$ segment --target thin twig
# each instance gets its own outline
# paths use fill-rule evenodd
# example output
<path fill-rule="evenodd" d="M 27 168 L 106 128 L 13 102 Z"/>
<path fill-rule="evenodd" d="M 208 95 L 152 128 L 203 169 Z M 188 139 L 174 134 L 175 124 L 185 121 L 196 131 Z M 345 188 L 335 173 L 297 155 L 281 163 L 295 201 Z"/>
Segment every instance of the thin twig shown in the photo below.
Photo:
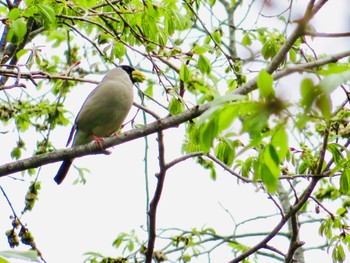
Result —
<path fill-rule="evenodd" d="M 325 206 L 314 197 L 312 196 L 310 196 L 310 200 L 311 199 L 324 210 L 324 211 L 328 213 L 330 217 L 334 220 L 335 218 L 334 214 L 328 210 Z"/>
<path fill-rule="evenodd" d="M 275 237 L 275 236 L 282 228 L 290 218 L 292 215 L 298 212 L 308 199 L 318 182 L 320 178 L 316 177 L 313 177 L 312 180 L 299 199 L 299 202 L 292 206 L 288 213 L 287 213 L 269 234 L 261 241 L 255 245 L 250 249 L 234 259 L 228 262 L 231 263 L 237 263 L 248 257 L 255 252 L 266 245 L 271 239 Z"/>

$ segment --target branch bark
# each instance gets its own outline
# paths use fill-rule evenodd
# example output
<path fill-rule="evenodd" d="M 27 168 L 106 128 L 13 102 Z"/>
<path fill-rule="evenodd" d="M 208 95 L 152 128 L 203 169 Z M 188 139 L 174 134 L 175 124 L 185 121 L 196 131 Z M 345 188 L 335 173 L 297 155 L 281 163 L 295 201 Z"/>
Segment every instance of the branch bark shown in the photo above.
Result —
<path fill-rule="evenodd" d="M 143 127 L 124 132 L 117 136 L 104 139 L 102 145 L 104 149 L 114 146 L 136 139 L 149 135 L 156 132 L 174 127 L 199 116 L 210 107 L 211 103 L 208 103 L 203 105 L 194 107 L 177 115 L 167 117 L 149 124 Z M 0 177 L 24 170 L 41 166 L 45 164 L 56 162 L 68 158 L 74 158 L 81 157 L 85 155 L 102 154 L 100 147 L 92 143 L 72 148 L 60 150 L 53 152 L 40 155 L 5 164 L 0 166 Z"/>
<path fill-rule="evenodd" d="M 149 219 L 149 224 L 148 243 L 146 255 L 146 263 L 151 263 L 153 258 L 154 250 L 154 246 L 156 238 L 156 226 L 157 210 L 158 206 L 161 196 L 165 180 L 166 172 L 167 171 L 165 161 L 165 149 L 164 144 L 163 135 L 162 131 L 158 131 L 158 141 L 159 163 L 160 170 L 157 176 L 157 184 L 153 199 L 150 204 L 150 210 L 148 211 Z"/>

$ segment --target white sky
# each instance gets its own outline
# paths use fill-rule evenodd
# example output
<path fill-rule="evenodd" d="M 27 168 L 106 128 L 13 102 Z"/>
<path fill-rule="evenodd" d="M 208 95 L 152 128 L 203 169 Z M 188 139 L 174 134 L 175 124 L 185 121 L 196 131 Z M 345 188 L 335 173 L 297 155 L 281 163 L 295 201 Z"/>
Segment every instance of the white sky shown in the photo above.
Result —
<path fill-rule="evenodd" d="M 139 139 L 113 148 L 111 156 L 89 156 L 75 160 L 75 164 L 80 167 L 85 167 L 91 170 L 91 175 L 87 175 L 87 185 L 71 185 L 77 177 L 77 172 L 73 167 L 62 185 L 57 186 L 53 180 L 60 163 L 43 166 L 39 174 L 42 185 L 38 201 L 33 211 L 24 215 L 22 219 L 33 234 L 38 248 L 42 250 L 43 256 L 49 263 L 70 262 L 82 262 L 83 258 L 82 254 L 89 251 L 100 252 L 105 255 L 116 256 L 115 250 L 112 246 L 113 241 L 121 231 L 129 233 L 134 228 L 142 241 L 148 237 L 140 228 L 146 224 L 144 166 L 144 139 Z M 158 228 L 183 228 L 189 230 L 194 227 L 213 227 L 218 233 L 228 235 L 234 230 L 233 222 L 222 206 L 230 212 L 237 223 L 255 216 L 278 213 L 274 204 L 268 199 L 266 194 L 255 192 L 255 188 L 249 185 L 245 185 L 218 168 L 218 179 L 214 182 L 210 180 L 208 173 L 190 160 L 169 170 L 158 210 Z M 349 3 L 345 0 L 331 0 L 312 23 L 323 32 L 336 32 L 349 30 L 339 18 L 343 16 L 349 17 Z M 27 176 L 25 182 L 17 181 L 10 178 L 1 178 L 1 184 L 19 215 L 23 207 L 23 201 L 29 181 Z M 182 142 L 182 128 L 165 131 L 166 161 L 180 156 L 180 146 Z M 88 94 L 95 85 L 84 84 L 84 89 L 76 88 L 66 101 L 66 106 L 75 115 Z M 156 152 L 157 146 L 155 136 L 151 135 L 149 139 L 150 153 L 149 157 L 150 193 L 152 198 L 156 180 L 154 176 L 158 167 Z M 279 220 L 278 216 L 271 220 L 262 220 L 244 225 L 239 229 L 237 233 L 270 231 Z M 7 217 L 11 212 L 4 198 L 0 198 L 1 215 L 0 220 L 0 234 L 11 228 L 10 221 Z M 70 126 L 56 130 L 51 134 L 57 148 L 64 146 L 70 130 Z M 320 251 L 306 253 L 306 262 L 331 262 L 330 256 Z M 225 262 L 233 258 L 230 252 L 225 246 L 213 254 L 213 262 Z M 309 226 L 302 233 L 302 237 L 312 242 L 318 240 L 317 228 Z M 339 52 L 338 46 L 328 44 L 328 40 L 323 40 L 320 49 L 328 53 Z M 7 241 L 4 234 L 0 241 L 0 250 L 8 249 Z M 263 237 L 252 239 L 251 246 L 259 241 Z M 9 160 L 6 156 L 2 156 L 2 164 Z M 271 260 L 264 258 L 261 262 L 271 262 Z M 10 151 L 10 145 L 6 145 L 6 152 Z M 30 142 L 30 135 L 24 139 Z M 204 262 L 194 259 L 190 262 Z M 282 242 L 278 239 L 270 243 Z M 0 131 L 7 129 L 0 126 Z M 305 1 L 295 1 L 300 4 Z M 309 240 L 309 236 L 316 237 Z"/>

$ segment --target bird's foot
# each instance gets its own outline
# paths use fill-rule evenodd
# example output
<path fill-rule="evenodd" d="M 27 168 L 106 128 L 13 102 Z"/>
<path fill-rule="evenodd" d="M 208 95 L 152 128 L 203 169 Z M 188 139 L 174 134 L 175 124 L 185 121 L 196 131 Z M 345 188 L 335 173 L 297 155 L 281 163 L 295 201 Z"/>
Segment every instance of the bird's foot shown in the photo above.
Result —
<path fill-rule="evenodd" d="M 92 137 L 95 142 L 99 148 L 101 148 L 103 154 L 109 155 L 113 152 L 104 149 L 102 144 L 103 142 L 103 138 L 98 137 L 94 135 Z"/>
<path fill-rule="evenodd" d="M 99 148 L 102 148 L 100 149 L 104 150 L 103 145 L 102 147 L 103 139 L 103 138 L 98 137 L 94 135 L 92 137 L 95 142 Z"/>

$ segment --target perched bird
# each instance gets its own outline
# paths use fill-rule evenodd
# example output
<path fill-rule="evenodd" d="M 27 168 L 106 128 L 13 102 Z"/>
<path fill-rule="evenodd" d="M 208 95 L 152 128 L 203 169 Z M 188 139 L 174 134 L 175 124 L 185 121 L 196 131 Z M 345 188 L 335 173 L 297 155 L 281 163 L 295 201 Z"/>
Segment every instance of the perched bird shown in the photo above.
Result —
<path fill-rule="evenodd" d="M 140 72 L 129 66 L 123 65 L 110 70 L 105 76 L 100 83 L 87 97 L 75 120 L 75 122 L 71 130 L 66 147 L 70 143 L 75 132 L 72 147 L 89 143 L 94 140 L 100 145 L 102 137 L 107 137 L 116 132 L 120 128 L 128 113 L 133 103 L 133 83 L 145 81 L 145 76 Z M 54 179 L 58 185 L 64 180 L 74 159 L 65 159 L 61 165 Z"/>

